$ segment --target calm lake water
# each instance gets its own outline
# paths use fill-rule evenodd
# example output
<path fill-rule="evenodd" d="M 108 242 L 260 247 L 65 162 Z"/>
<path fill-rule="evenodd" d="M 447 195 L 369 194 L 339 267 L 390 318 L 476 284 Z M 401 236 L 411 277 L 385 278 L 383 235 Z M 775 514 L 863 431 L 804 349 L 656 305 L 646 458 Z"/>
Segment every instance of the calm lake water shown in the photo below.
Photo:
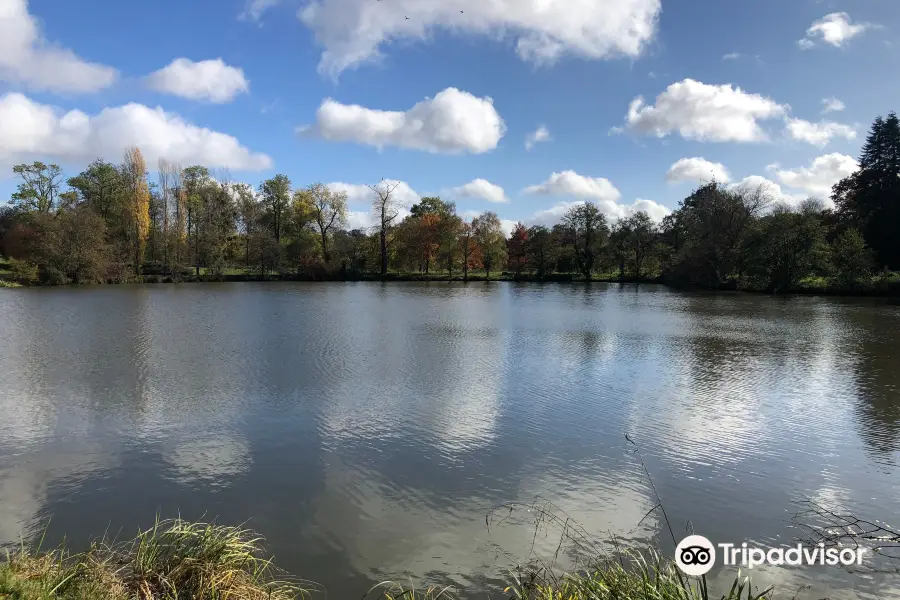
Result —
<path fill-rule="evenodd" d="M 900 511 L 900 309 L 876 300 L 685 294 L 654 286 L 469 284 L 236 284 L 0 290 L 0 541 L 13 541 L 49 526 L 51 542 L 66 534 L 75 547 L 106 531 L 128 536 L 160 514 L 243 522 L 265 535 L 280 567 L 326 585 L 329 598 L 358 598 L 377 581 L 410 575 L 419 582 L 452 583 L 464 598 L 487 598 L 512 562 L 534 550 L 551 559 L 560 537 L 552 531 L 535 534 L 526 513 L 486 529 L 485 515 L 493 506 L 541 497 L 553 502 L 594 535 L 638 546 L 656 542 L 671 552 L 672 540 L 654 506 L 656 500 L 625 433 L 638 444 L 679 539 L 688 525 L 715 542 L 755 542 L 768 546 L 795 542 L 787 520 L 804 497 L 890 522 Z M 754 569 L 758 582 L 779 584 L 780 597 L 791 598 L 804 583 L 813 585 L 798 598 L 900 597 L 900 577 L 831 568 Z M 712 575 L 726 579 L 735 573 L 717 566 Z"/>

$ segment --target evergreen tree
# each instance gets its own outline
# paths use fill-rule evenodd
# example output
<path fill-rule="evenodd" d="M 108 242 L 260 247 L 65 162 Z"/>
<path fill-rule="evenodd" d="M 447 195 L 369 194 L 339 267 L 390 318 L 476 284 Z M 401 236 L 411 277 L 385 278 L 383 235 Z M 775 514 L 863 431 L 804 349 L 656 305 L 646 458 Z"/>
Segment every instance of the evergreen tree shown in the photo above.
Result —
<path fill-rule="evenodd" d="M 874 122 L 862 150 L 859 161 L 861 169 L 834 186 L 832 196 L 837 207 L 839 216 L 846 226 L 859 228 L 865 240 L 875 253 L 879 264 L 894 269 L 900 268 L 900 245 L 897 241 L 900 237 L 900 120 L 893 111 L 886 119 L 878 117 Z"/>

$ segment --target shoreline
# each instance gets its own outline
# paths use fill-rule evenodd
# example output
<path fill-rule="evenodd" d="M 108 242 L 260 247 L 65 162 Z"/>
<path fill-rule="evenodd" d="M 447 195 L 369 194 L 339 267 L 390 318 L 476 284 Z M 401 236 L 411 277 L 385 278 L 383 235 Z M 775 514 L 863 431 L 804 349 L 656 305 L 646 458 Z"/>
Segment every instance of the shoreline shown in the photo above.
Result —
<path fill-rule="evenodd" d="M 255 283 L 260 282 L 371 282 L 486 283 L 499 282 L 553 284 L 589 284 L 596 283 L 630 285 L 650 284 L 661 285 L 678 292 L 739 293 L 780 297 L 799 296 L 856 297 L 886 298 L 889 305 L 900 305 L 900 285 L 896 282 L 889 282 L 884 285 L 858 289 L 822 286 L 809 286 L 776 291 L 729 285 L 718 288 L 678 285 L 658 277 L 623 277 L 596 277 L 589 280 L 580 275 L 570 274 L 555 274 L 541 278 L 535 275 L 524 275 L 517 277 L 508 273 L 499 273 L 488 278 L 483 274 L 469 274 L 467 281 L 462 275 L 393 273 L 383 276 L 379 274 L 362 273 L 338 275 L 320 274 L 283 274 L 262 276 L 245 273 L 229 273 L 216 276 L 185 274 L 176 280 L 170 276 L 155 274 L 146 275 L 137 280 L 96 284 L 63 284 L 55 285 L 41 284 L 25 286 L 12 279 L 0 279 L 0 288 L 96 286 L 135 284 L 185 284 L 235 282 Z"/>

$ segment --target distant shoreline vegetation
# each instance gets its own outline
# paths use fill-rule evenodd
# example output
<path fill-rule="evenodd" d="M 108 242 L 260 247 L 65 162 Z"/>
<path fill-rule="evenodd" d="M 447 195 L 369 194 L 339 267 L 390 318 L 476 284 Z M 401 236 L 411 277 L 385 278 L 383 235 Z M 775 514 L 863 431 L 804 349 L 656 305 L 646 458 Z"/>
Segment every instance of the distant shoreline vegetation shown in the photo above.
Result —
<path fill-rule="evenodd" d="M 553 227 L 518 223 L 507 237 L 497 214 L 488 211 L 468 220 L 457 214 L 455 205 L 438 197 L 425 197 L 407 210 L 399 203 L 396 182 L 384 181 L 371 186 L 373 228 L 348 230 L 347 194 L 317 183 L 296 189 L 286 175 L 277 175 L 254 188 L 198 165 L 185 168 L 160 159 L 153 179 L 138 148 L 128 148 L 120 165 L 97 159 L 82 173 L 64 180 L 60 166 L 39 162 L 17 165 L 13 170 L 20 182 L 8 205 L 0 209 L 0 286 L 217 280 L 414 280 L 620 281 L 659 282 L 675 287 L 794 293 L 822 293 L 899 296 L 900 286 L 900 120 L 892 113 L 876 119 L 861 152 L 859 170 L 832 187 L 833 209 L 813 197 L 795 206 L 774 203 L 766 187 L 728 186 L 713 182 L 698 187 L 658 224 L 642 211 L 612 221 L 592 202 L 575 203 Z"/>

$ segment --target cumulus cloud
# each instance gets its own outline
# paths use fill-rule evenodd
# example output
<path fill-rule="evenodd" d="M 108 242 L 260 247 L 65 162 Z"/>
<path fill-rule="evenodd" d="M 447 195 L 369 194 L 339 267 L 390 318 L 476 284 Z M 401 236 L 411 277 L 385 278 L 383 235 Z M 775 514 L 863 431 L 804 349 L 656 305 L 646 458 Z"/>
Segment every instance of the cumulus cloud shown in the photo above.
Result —
<path fill-rule="evenodd" d="M 92 92 L 109 86 L 117 79 L 118 73 L 114 68 L 83 60 L 70 50 L 58 46 L 44 38 L 37 21 L 28 11 L 28 0 L 0 0 L 0 80 L 23 85 L 31 89 L 41 91 L 80 93 Z"/>
<path fill-rule="evenodd" d="M 855 130 L 851 127 L 843 124 L 827 121 L 822 121 L 814 123 L 800 119 L 788 118 L 786 122 L 787 131 L 791 138 L 821 147 L 826 145 L 835 137 L 842 137 L 848 139 L 855 139 L 857 134 Z"/>
<path fill-rule="evenodd" d="M 726 167 L 721 163 L 709 161 L 702 157 L 681 158 L 671 166 L 666 175 L 667 181 L 674 182 L 707 182 L 713 180 L 723 183 L 727 183 L 730 179 L 730 175 Z"/>
<path fill-rule="evenodd" d="M 747 93 L 729 84 L 721 85 L 709 85 L 689 78 L 671 85 L 657 97 L 655 105 L 646 105 L 643 98 L 639 96 L 631 102 L 626 120 L 627 129 L 662 138 L 676 132 L 686 139 L 721 142 L 752 142 L 764 140 L 768 137 L 761 127 L 759 121 L 783 116 L 789 108 L 763 96 Z"/>
<path fill-rule="evenodd" d="M 129 146 L 138 146 L 151 165 L 161 156 L 180 164 L 196 164 L 240 170 L 262 170 L 272 167 L 272 160 L 265 154 L 251 152 L 232 136 L 193 125 L 175 114 L 134 103 L 104 109 L 94 116 L 75 109 L 64 113 L 50 106 L 37 103 L 19 93 L 8 93 L 0 98 L 0 163 L 10 164 L 38 157 L 88 161 L 100 155 L 114 160 Z"/>
<path fill-rule="evenodd" d="M 781 186 L 774 182 L 764 177 L 757 175 L 751 175 L 729 186 L 730 189 L 737 190 L 744 189 L 752 192 L 761 191 L 772 204 L 786 204 L 792 206 L 796 206 L 801 202 L 806 199 L 806 195 L 797 195 L 788 193 L 782 190 Z"/>
<path fill-rule="evenodd" d="M 814 158 L 809 167 L 800 167 L 793 169 L 776 170 L 776 176 L 780 182 L 787 186 L 804 190 L 810 194 L 830 202 L 832 186 L 842 179 L 854 173 L 860 168 L 854 157 L 837 153 L 832 153 Z"/>
<path fill-rule="evenodd" d="M 846 106 L 843 102 L 835 97 L 829 98 L 822 98 L 823 109 L 821 113 L 826 114 L 830 112 L 837 112 L 845 110 Z"/>
<path fill-rule="evenodd" d="M 657 221 L 670 212 L 667 208 L 653 201 L 640 199 L 629 205 L 618 203 L 621 195 L 618 189 L 606 178 L 599 177 L 595 178 L 581 175 L 571 170 L 561 172 L 554 172 L 545 182 L 525 188 L 524 193 L 536 195 L 565 196 L 576 197 L 576 201 L 562 201 L 548 209 L 537 212 L 526 222 L 530 224 L 538 224 L 550 226 L 560 222 L 564 214 L 572 207 L 586 201 L 595 202 L 602 213 L 613 219 L 625 217 L 639 210 L 644 210 Z"/>
<path fill-rule="evenodd" d="M 447 195 L 452 197 L 463 198 L 479 199 L 494 203 L 503 203 L 510 202 L 503 189 L 503 188 L 482 178 L 477 178 L 470 182 L 460 186 L 447 190 Z"/>
<path fill-rule="evenodd" d="M 737 52 L 732 52 L 724 55 L 723 54 L 722 60 L 735 60 L 742 57 L 742 54 Z"/>
<path fill-rule="evenodd" d="M 572 170 L 568 170 L 560 172 L 555 172 L 543 183 L 526 187 L 523 193 L 539 195 L 562 195 L 573 196 L 578 198 L 602 201 L 617 201 L 621 195 L 619 191 L 608 179 L 600 177 L 595 178 L 581 175 Z"/>
<path fill-rule="evenodd" d="M 661 6 L 660 0 L 543 0 L 539 2 L 524 2 L 520 0 L 417 0 L 413 2 L 374 2 L 370 0 L 311 0 L 298 13 L 300 20 L 313 31 L 317 40 L 324 48 L 318 68 L 320 73 L 336 77 L 344 70 L 382 57 L 381 48 L 394 40 L 425 40 L 438 30 L 473 34 L 514 41 L 519 58 L 538 65 L 550 64 L 567 55 L 596 59 L 639 56 L 655 34 Z"/>
<path fill-rule="evenodd" d="M 153 73 L 146 78 L 148 86 L 158 91 L 193 100 L 203 100 L 215 103 L 231 102 L 237 94 L 249 92 L 249 84 L 242 69 L 227 65 L 221 58 L 196 62 L 183 58 L 178 58 L 164 68 Z"/>
<path fill-rule="evenodd" d="M 372 109 L 357 105 L 346 105 L 329 98 L 323 101 L 316 113 L 316 125 L 299 129 L 299 134 L 316 136 L 332 141 L 348 141 L 377 147 L 394 146 L 447 154 L 469 153 L 478 154 L 493 150 L 506 132 L 505 123 L 496 110 L 490 97 L 479 98 L 467 92 L 451 87 L 440 92 L 433 98 L 427 98 L 406 111 L 392 111 Z"/>
<path fill-rule="evenodd" d="M 536 144 L 541 142 L 550 141 L 551 139 L 549 131 L 544 125 L 540 125 L 534 132 L 528 134 L 525 144 L 525 148 L 530 151 Z"/>
<path fill-rule="evenodd" d="M 841 47 L 846 42 L 862 33 L 867 29 L 872 28 L 871 24 L 865 23 L 853 24 L 848 13 L 844 12 L 834 12 L 816 21 L 807 29 L 806 37 L 798 41 L 798 45 L 803 49 L 812 48 L 818 39 L 835 47 Z"/>
<path fill-rule="evenodd" d="M 353 184 L 341 182 L 333 182 L 325 185 L 331 190 L 346 192 L 349 206 L 348 217 L 348 229 L 367 229 L 377 226 L 377 221 L 371 210 L 373 198 L 373 190 L 364 184 Z M 396 222 L 398 222 L 410 214 L 409 209 L 421 199 L 420 195 L 405 182 L 397 180 L 384 180 L 387 185 L 396 185 L 393 194 L 399 205 L 398 216 Z"/>
<path fill-rule="evenodd" d="M 659 222 L 671 212 L 668 208 L 651 200 L 639 199 L 629 205 L 608 201 L 597 202 L 598 209 L 612 221 L 630 216 L 638 211 L 646 212 L 654 222 Z M 572 208 L 586 201 L 583 200 L 560 202 L 547 209 L 542 210 L 535 213 L 524 222 L 528 225 L 540 225 L 551 227 L 561 222 L 565 214 Z"/>

